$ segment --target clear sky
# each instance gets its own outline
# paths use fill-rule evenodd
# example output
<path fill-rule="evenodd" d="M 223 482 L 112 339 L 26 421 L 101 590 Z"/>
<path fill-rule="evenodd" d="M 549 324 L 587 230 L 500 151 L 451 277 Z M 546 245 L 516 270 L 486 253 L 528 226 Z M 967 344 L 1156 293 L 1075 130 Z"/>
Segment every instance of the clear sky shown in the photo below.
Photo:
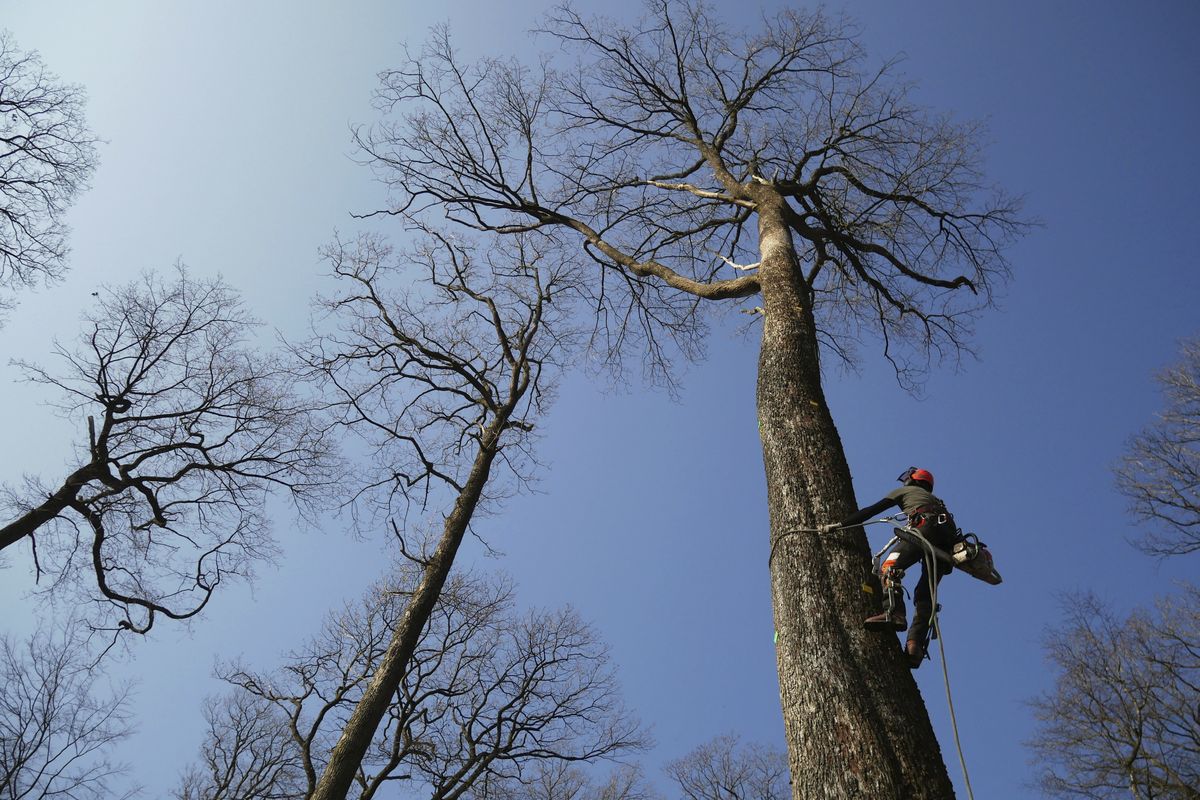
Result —
<path fill-rule="evenodd" d="M 934 371 L 921 398 L 904 393 L 867 343 L 859 373 L 830 372 L 826 389 L 864 505 L 880 497 L 909 463 L 930 468 L 959 521 L 991 544 L 1006 583 L 996 588 L 956 575 L 943 584 L 943 631 L 965 753 L 977 798 L 1035 797 L 1023 742 L 1033 731 L 1026 700 L 1050 685 L 1039 642 L 1060 595 L 1092 589 L 1123 610 L 1147 602 L 1186 574 L 1183 563 L 1157 564 L 1124 544 L 1132 531 L 1110 471 L 1125 442 L 1162 405 L 1151 376 L 1173 360 L 1177 340 L 1200 332 L 1200 274 L 1191 244 L 1200 198 L 1198 26 L 1200 7 L 1191 2 L 860 2 L 828 3 L 855 15 L 874 59 L 905 53 L 904 71 L 928 106 L 990 123 L 989 170 L 1045 224 L 1010 251 L 1016 280 L 978 329 L 979 362 Z M 261 319 L 287 333 L 300 331 L 322 270 L 315 251 L 337 230 L 354 230 L 350 212 L 378 207 L 383 191 L 353 159 L 348 128 L 376 119 L 370 103 L 376 72 L 400 61 L 400 42 L 419 43 L 429 26 L 447 19 L 466 54 L 529 54 L 539 45 L 527 35 L 545 3 L 286 2 L 106 3 L 0 0 L 0 24 L 65 80 L 86 86 L 90 124 L 105 141 L 93 186 L 72 209 L 72 268 L 63 284 L 25 296 L 0 334 L 2 480 L 62 475 L 81 425 L 54 416 L 37 387 L 17 383 L 8 358 L 42 358 L 52 337 L 72 338 L 94 288 L 183 260 L 199 274 L 223 273 Z M 519 498 L 480 529 L 502 558 L 487 561 L 472 542 L 466 560 L 512 573 L 524 604 L 575 606 L 609 640 L 630 703 L 654 729 L 660 746 L 646 759 L 651 770 L 721 732 L 782 744 L 768 586 L 765 491 L 753 406 L 756 330 L 742 336 L 733 324 L 714 331 L 707 360 L 687 370 L 678 402 L 635 384 L 618 393 L 579 374 L 568 379 L 544 431 L 541 495 Z M 218 688 L 208 677 L 214 659 L 240 655 L 263 668 L 317 627 L 322 613 L 375 580 L 387 540 L 353 540 L 335 520 L 322 532 L 278 531 L 286 556 L 251 589 L 224 592 L 189 630 L 162 624 L 112 668 L 139 680 L 140 733 L 125 751 L 149 797 L 160 796 L 197 751 L 200 699 Z M 1 626 L 19 634 L 39 623 L 21 557 L 0 573 Z M 939 667 L 934 661 L 917 674 L 952 775 L 959 784 Z M 752 24 L 751 3 L 717 0 L 723 14 Z M 621 0 L 602 7 L 632 16 L 633 3 Z"/>

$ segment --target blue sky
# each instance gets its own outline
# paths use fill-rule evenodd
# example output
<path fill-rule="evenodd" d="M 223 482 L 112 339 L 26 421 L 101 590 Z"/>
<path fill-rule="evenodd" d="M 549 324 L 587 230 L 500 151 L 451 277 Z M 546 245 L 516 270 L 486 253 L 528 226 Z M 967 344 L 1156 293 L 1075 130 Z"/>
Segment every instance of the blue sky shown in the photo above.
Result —
<path fill-rule="evenodd" d="M 1200 276 L 1190 244 L 1200 200 L 1200 156 L 1195 148 L 1200 60 L 1193 39 L 1200 13 L 1194 2 L 828 3 L 857 17 L 873 59 L 905 54 L 902 70 L 930 107 L 989 122 L 988 163 L 991 177 L 1027 197 L 1028 211 L 1044 223 L 1010 251 L 1015 281 L 977 328 L 978 362 L 934 370 L 920 398 L 903 392 L 868 344 L 859 372 L 829 371 L 826 387 L 863 504 L 879 498 L 909 463 L 929 467 L 960 522 L 991 544 L 1006 582 L 996 589 L 957 575 L 943 584 L 943 631 L 964 748 L 977 797 L 1034 798 L 1023 742 L 1033 730 L 1025 700 L 1050 686 L 1038 641 L 1062 594 L 1091 588 L 1123 609 L 1147 602 L 1186 574 L 1183 563 L 1155 563 L 1124 544 L 1132 530 L 1110 474 L 1124 444 L 1162 404 L 1151 375 L 1173 360 L 1177 340 L 1200 332 Z M 526 33 L 546 3 L 310 3 L 78 4 L 2 0 L 0 23 L 65 79 L 87 87 L 92 128 L 105 140 L 92 188 L 72 209 L 72 268 L 63 284 L 25 296 L 1 333 L 3 481 L 62 473 L 79 427 L 54 416 L 37 387 L 16 383 L 8 358 L 44 356 L 51 336 L 70 339 L 94 288 L 183 260 L 200 274 L 222 272 L 263 320 L 287 333 L 300 331 L 322 271 L 316 251 L 336 230 L 354 230 L 349 212 L 378 207 L 383 191 L 352 158 L 349 126 L 375 119 L 370 101 L 377 71 L 399 62 L 399 42 L 419 43 L 430 25 L 448 19 L 461 49 L 470 54 L 532 53 L 537 45 Z M 511 573 L 527 605 L 573 604 L 610 642 L 630 702 L 654 728 L 660 746 L 647 760 L 651 768 L 724 731 L 772 744 L 782 742 L 768 586 L 765 495 L 753 404 L 756 333 L 740 334 L 734 320 L 714 330 L 706 360 L 687 369 L 678 401 L 636 384 L 616 392 L 581 375 L 570 375 L 544 430 L 541 494 L 519 498 L 480 528 L 500 559 L 486 559 L 472 543 L 469 561 Z M 141 731 L 126 752 L 151 797 L 160 795 L 197 750 L 200 699 L 218 688 L 208 677 L 214 658 L 239 655 L 264 667 L 316 628 L 321 614 L 375 580 L 386 540 L 352 539 L 335 520 L 322 532 L 292 530 L 284 519 L 277 530 L 287 552 L 277 569 L 265 568 L 255 586 L 224 593 L 190 629 L 162 625 L 113 669 L 138 679 Z M 5 629 L 24 633 L 38 623 L 21 559 L 0 573 Z M 951 773 L 959 781 L 937 662 L 917 674 Z M 748 3 L 716 3 L 731 19 L 745 14 Z M 624 1 L 604 5 L 614 15 L 633 5 Z"/>

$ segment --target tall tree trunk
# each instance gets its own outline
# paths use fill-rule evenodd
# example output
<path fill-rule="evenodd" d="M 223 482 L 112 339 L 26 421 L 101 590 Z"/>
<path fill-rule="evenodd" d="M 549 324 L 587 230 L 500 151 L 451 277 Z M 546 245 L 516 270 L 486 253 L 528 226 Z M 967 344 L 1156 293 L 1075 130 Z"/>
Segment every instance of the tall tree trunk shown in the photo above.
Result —
<path fill-rule="evenodd" d="M 865 631 L 861 621 L 878 607 L 862 587 L 870 569 L 870 551 L 862 529 L 825 535 L 794 532 L 846 516 L 857 507 L 841 441 L 823 395 L 813 312 L 793 241 L 781 212 L 780 201 L 760 205 L 761 280 L 765 314 L 758 373 L 757 404 L 766 475 L 773 553 L 771 573 L 781 699 L 795 799 L 930 800 L 954 795 L 924 704 L 900 652 L 895 635 Z"/>
<path fill-rule="evenodd" d="M 499 449 L 499 438 L 511 409 L 506 407 L 499 419 L 493 421 L 483 435 L 468 478 L 443 526 L 443 533 L 435 551 L 425 564 L 420 582 L 407 603 L 384 655 L 331 753 L 329 762 L 309 797 L 313 800 L 345 800 L 378 727 L 402 682 L 421 634 L 437 602 L 490 474 L 490 468 Z"/>

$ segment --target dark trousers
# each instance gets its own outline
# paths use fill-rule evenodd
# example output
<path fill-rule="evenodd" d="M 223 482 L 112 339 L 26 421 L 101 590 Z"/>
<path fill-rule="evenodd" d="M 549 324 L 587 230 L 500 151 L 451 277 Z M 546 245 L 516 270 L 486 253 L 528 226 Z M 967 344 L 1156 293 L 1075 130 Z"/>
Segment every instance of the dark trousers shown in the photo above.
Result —
<path fill-rule="evenodd" d="M 889 571 L 896 569 L 906 570 L 918 562 L 922 564 L 920 579 L 913 590 L 914 618 L 906 636 L 910 640 L 924 641 L 933 613 L 933 602 L 930 587 L 929 565 L 926 560 L 927 552 L 918 544 L 900 540 L 883 559 L 880 569 L 881 577 L 886 576 Z M 951 526 L 924 525 L 917 528 L 918 532 L 939 549 L 949 552 L 953 544 L 955 531 Z M 951 566 L 929 555 L 933 560 L 935 568 L 933 579 L 935 586 L 940 583 L 941 578 L 952 570 Z M 903 609 L 903 594 L 898 597 L 899 608 Z"/>

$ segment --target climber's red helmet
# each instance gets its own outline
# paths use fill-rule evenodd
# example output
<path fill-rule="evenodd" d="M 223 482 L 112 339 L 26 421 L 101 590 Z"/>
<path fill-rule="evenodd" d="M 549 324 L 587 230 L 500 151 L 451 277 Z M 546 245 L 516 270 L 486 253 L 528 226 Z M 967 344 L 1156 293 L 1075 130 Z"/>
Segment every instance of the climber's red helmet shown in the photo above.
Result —
<path fill-rule="evenodd" d="M 927 470 L 915 467 L 910 467 L 901 474 L 897 479 L 902 483 L 907 483 L 910 481 L 922 482 L 928 484 L 929 489 L 932 490 L 934 483 L 934 478 L 931 472 Z"/>

